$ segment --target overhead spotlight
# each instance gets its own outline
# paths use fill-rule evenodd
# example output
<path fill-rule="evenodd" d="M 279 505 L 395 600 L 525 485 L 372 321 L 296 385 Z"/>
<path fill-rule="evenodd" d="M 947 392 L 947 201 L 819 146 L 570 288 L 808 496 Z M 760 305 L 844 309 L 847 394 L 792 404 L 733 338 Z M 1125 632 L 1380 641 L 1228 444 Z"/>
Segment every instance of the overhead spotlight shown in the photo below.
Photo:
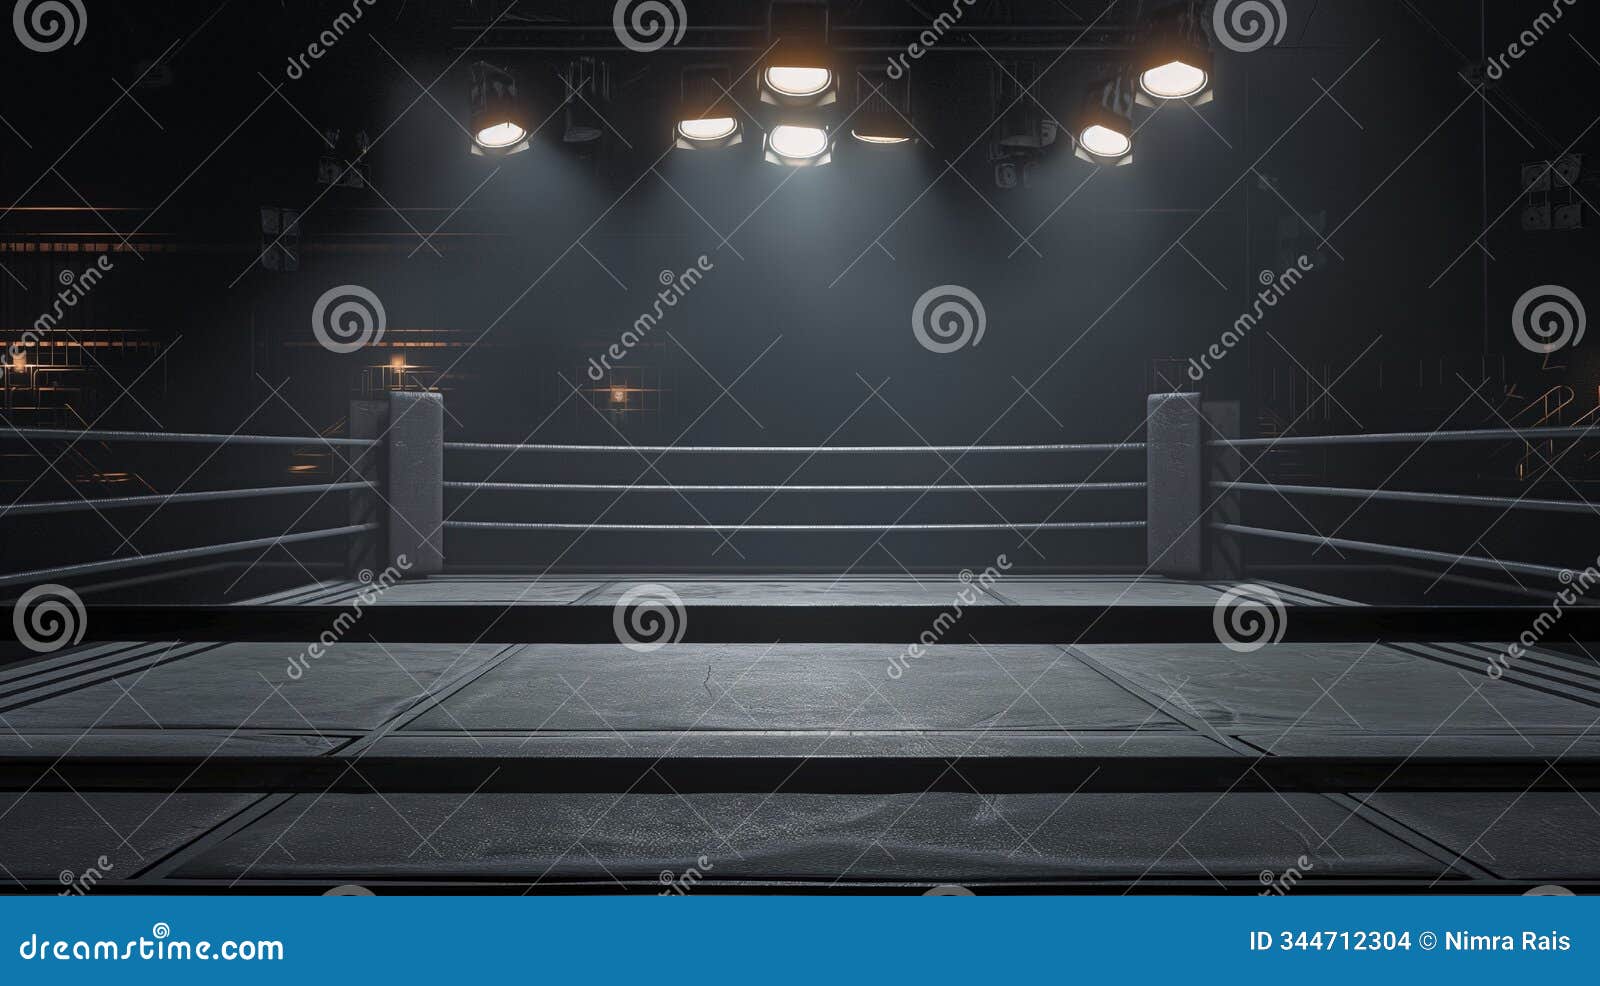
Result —
<path fill-rule="evenodd" d="M 891 79 L 886 69 L 873 67 L 857 69 L 857 107 L 848 120 L 851 134 L 857 141 L 868 144 L 883 145 L 903 144 L 915 140 L 916 132 L 911 123 L 911 92 L 908 78 Z"/>
<path fill-rule="evenodd" d="M 765 158 L 768 162 L 794 167 L 813 167 L 829 163 L 832 158 L 832 139 L 827 129 L 819 125 L 780 124 L 772 128 L 766 135 Z"/>
<path fill-rule="evenodd" d="M 1122 166 L 1132 162 L 1134 128 L 1131 114 L 1135 99 L 1134 88 L 1123 74 L 1091 86 L 1073 125 L 1076 139 L 1076 156 L 1092 163 Z"/>
<path fill-rule="evenodd" d="M 990 111 L 995 121 L 987 154 L 994 167 L 994 182 L 1002 190 L 1030 185 L 1048 150 L 1060 136 L 1061 125 L 1043 108 L 1038 88 L 1040 73 L 1036 62 L 1026 59 L 996 62 L 990 72 Z"/>
<path fill-rule="evenodd" d="M 674 141 L 677 148 L 694 150 L 723 148 L 739 144 L 743 140 L 742 125 L 737 106 L 727 94 L 730 78 L 729 70 L 720 66 L 698 66 L 684 69 L 681 78 L 681 96 L 674 110 Z"/>
<path fill-rule="evenodd" d="M 472 154 L 484 156 L 504 156 L 527 150 L 532 123 L 531 115 L 522 99 L 515 74 L 510 69 L 479 62 L 471 67 L 469 126 Z"/>
<path fill-rule="evenodd" d="M 1039 73 L 1037 64 L 1029 59 L 998 64 L 991 74 L 991 95 L 993 112 L 997 118 L 995 129 L 997 147 L 994 158 L 1018 157 L 1035 159 L 1057 139 L 1059 128 L 1055 119 L 1043 111 L 1037 91 Z"/>
<path fill-rule="evenodd" d="M 1153 14 L 1142 28 L 1143 37 L 1136 52 L 1133 67 L 1138 79 L 1137 101 L 1142 105 L 1155 106 L 1166 101 L 1183 101 L 1196 106 L 1210 102 L 1214 95 L 1211 85 L 1213 58 L 1194 0 L 1185 0 L 1175 6 Z"/>
<path fill-rule="evenodd" d="M 769 9 L 769 51 L 762 64 L 758 85 L 761 102 L 771 105 L 793 108 L 814 108 L 835 104 L 838 99 L 838 79 L 828 45 L 828 9 L 826 3 L 815 0 L 774 0 Z"/>
<path fill-rule="evenodd" d="M 610 100 L 610 77 L 608 64 L 595 58 L 586 56 L 570 60 L 562 77 L 566 91 L 565 120 L 563 142 L 571 144 L 583 144 L 598 141 L 604 136 L 607 125 L 600 109 Z"/>

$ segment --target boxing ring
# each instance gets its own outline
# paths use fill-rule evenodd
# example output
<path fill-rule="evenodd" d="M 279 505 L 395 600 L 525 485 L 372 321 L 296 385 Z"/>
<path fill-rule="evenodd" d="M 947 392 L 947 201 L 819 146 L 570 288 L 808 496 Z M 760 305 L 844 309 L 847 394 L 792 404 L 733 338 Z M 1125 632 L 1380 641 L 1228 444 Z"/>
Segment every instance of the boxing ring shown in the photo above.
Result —
<path fill-rule="evenodd" d="M 1584 847 L 1600 837 L 1600 666 L 1583 647 L 1600 636 L 1593 607 L 1541 605 L 1418 606 L 1359 602 L 1264 578 L 1247 563 L 1253 543 L 1304 544 L 1446 568 L 1498 569 L 1560 594 L 1573 569 L 1248 524 L 1250 497 L 1315 498 L 1568 514 L 1595 510 L 1583 501 L 1271 483 L 1260 463 L 1282 447 L 1585 441 L 1589 429 L 1555 428 L 1238 438 L 1237 409 L 1178 393 L 1150 396 L 1143 442 L 965 446 L 590 446 L 446 441 L 439 395 L 397 392 L 386 402 L 357 402 L 345 438 L 11 429 L 14 443 L 324 446 L 340 465 L 327 483 L 10 505 L 2 519 L 300 497 L 348 501 L 347 523 L 2 574 L 15 641 L 0 672 L 0 855 L 14 889 L 43 889 L 102 856 L 116 865 L 96 889 L 213 892 L 222 887 L 314 892 L 350 882 L 384 891 L 657 892 L 693 867 L 696 891 L 919 892 L 944 883 L 998 891 L 1264 892 L 1287 872 L 1323 891 L 1511 892 L 1555 882 L 1582 893 L 1600 886 L 1600 865 Z M 977 574 L 878 576 L 474 573 L 453 536 L 916 536 L 1121 532 L 1136 573 L 1049 575 L 1010 570 L 1002 555 Z M 1035 482 L 885 483 L 502 481 L 494 464 L 531 456 L 564 465 L 610 455 L 784 458 L 933 456 L 942 460 L 1005 456 L 1145 462 L 1144 480 Z M 524 496 L 795 496 L 1084 494 L 1117 518 L 933 523 L 573 522 L 517 512 Z M 321 541 L 343 543 L 347 574 L 235 603 L 100 602 L 93 578 Z M 25 604 L 65 588 L 66 635 L 40 646 Z M 461 504 L 486 493 L 496 518 L 455 520 Z"/>

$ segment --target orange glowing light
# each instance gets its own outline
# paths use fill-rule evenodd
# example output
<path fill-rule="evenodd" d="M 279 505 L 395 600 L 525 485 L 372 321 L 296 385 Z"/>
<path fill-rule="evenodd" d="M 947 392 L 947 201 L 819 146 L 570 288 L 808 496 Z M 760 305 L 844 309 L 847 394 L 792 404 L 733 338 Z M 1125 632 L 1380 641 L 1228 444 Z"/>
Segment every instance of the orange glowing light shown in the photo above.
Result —
<path fill-rule="evenodd" d="M 613 387 L 610 392 L 610 398 L 612 402 L 617 404 L 626 403 L 627 399 L 627 392 L 625 388 L 619 387 Z"/>

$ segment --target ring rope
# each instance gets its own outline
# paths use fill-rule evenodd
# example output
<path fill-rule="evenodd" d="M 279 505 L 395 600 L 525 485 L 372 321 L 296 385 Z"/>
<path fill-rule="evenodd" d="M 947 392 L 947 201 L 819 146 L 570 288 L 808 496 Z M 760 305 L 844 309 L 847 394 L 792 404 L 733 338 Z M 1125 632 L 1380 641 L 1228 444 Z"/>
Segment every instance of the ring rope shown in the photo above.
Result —
<path fill-rule="evenodd" d="M 1207 446 L 1230 448 L 1349 445 L 1510 440 L 1533 442 L 1552 439 L 1600 437 L 1594 427 L 1559 427 L 1516 429 L 1511 428 L 1429 432 L 1404 432 L 1343 435 L 1291 436 L 1275 438 L 1217 439 L 1206 442 Z"/>
<path fill-rule="evenodd" d="M 1278 531 L 1228 523 L 1211 524 L 1213 530 L 1254 537 L 1308 544 L 1321 545 L 1367 553 L 1419 560 L 1441 562 L 1447 565 L 1473 567 L 1559 579 L 1566 573 L 1567 579 L 1571 577 L 1570 570 L 1528 563 L 1508 561 L 1442 552 L 1292 532 Z"/>
<path fill-rule="evenodd" d="M 299 543 L 379 530 L 379 526 L 376 522 L 248 540 L 224 544 L 189 548 L 17 573 L 0 576 L 0 587 L 61 579 L 146 565 L 206 557 L 239 551 L 285 544 Z"/>
<path fill-rule="evenodd" d="M 446 489 L 466 489 L 505 492 L 619 492 L 664 493 L 675 492 L 872 493 L 907 492 L 938 493 L 1036 491 L 1066 492 L 1085 491 L 1141 490 L 1147 488 L 1144 482 L 1061 483 L 946 485 L 659 485 L 480 482 L 445 482 Z"/>
<path fill-rule="evenodd" d="M 1369 490 L 1353 488 L 1287 485 L 1256 483 L 1231 483 L 1218 481 L 1210 484 L 1214 490 L 1235 489 L 1248 492 L 1271 492 L 1448 505 L 1474 506 L 1570 513 L 1600 513 L 1600 507 L 1580 501 L 1533 499 L 1409 491 Z"/>
<path fill-rule="evenodd" d="M 87 510 L 99 510 L 148 506 L 162 506 L 168 504 L 220 501 L 298 494 L 333 492 L 376 488 L 367 482 L 341 482 L 335 483 L 253 488 L 108 498 L 14 503 L 0 508 L 0 517 L 47 514 Z"/>
<path fill-rule="evenodd" d="M 267 436 L 151 431 L 130 431 L 29 428 L 11 428 L 0 432 L 0 438 L 19 438 L 27 440 L 80 440 L 163 444 L 324 445 L 369 447 L 378 443 L 373 439 L 341 438 L 317 436 Z"/>
<path fill-rule="evenodd" d="M 664 454 L 668 453 L 719 454 L 747 453 L 760 454 L 866 454 L 933 453 L 938 454 L 1046 452 L 1112 452 L 1144 450 L 1147 443 L 1040 444 L 1032 445 L 907 446 L 663 446 L 547 444 L 512 444 L 465 442 L 446 442 L 443 447 L 448 451 L 521 453 L 526 452 L 582 453 L 587 452 Z"/>
<path fill-rule="evenodd" d="M 710 532 L 814 532 L 909 531 L 927 532 L 938 531 L 1041 531 L 1142 529 L 1147 525 L 1142 521 L 1056 522 L 1038 524 L 783 524 L 601 524 L 473 521 L 446 521 L 443 526 L 447 529 L 497 531 Z"/>

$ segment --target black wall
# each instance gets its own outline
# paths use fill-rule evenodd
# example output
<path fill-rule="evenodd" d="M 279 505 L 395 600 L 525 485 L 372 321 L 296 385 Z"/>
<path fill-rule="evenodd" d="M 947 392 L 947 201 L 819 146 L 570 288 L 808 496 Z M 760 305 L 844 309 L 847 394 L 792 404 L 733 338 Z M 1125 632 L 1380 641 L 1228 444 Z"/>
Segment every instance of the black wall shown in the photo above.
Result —
<path fill-rule="evenodd" d="M 1209 398 L 1241 401 L 1246 430 L 1318 432 L 1531 423 L 1529 404 L 1554 388 L 1567 422 L 1596 406 L 1595 372 L 1583 346 L 1548 361 L 1524 352 L 1510 334 L 1510 308 L 1525 289 L 1548 282 L 1588 291 L 1594 231 L 1523 233 L 1518 227 L 1521 165 L 1593 144 L 1592 37 L 1581 9 L 1571 10 L 1482 97 L 1462 75 L 1475 60 L 1504 50 L 1547 4 L 1287 0 L 1288 28 L 1281 44 L 1245 54 L 1218 48 L 1214 103 L 1143 111 L 1135 163 L 1097 172 L 1058 141 L 1023 189 L 997 189 L 989 156 L 993 62 L 959 38 L 913 65 L 916 121 L 929 143 L 796 172 L 763 163 L 751 144 L 721 154 L 662 154 L 667 100 L 689 53 L 615 54 L 607 147 L 587 159 L 542 133 L 530 152 L 495 162 L 466 154 L 464 39 L 453 27 L 498 13 L 465 5 L 381 3 L 297 80 L 284 69 L 344 5 L 91 5 L 84 43 L 52 54 L 13 53 L 0 152 L 7 243 L 81 243 L 88 253 L 6 253 L 0 303 L 11 333 L 47 310 L 61 269 L 80 270 L 120 234 L 156 252 L 115 255 L 116 267 L 70 319 L 140 331 L 168 355 L 148 373 L 149 355 L 108 355 L 109 380 L 83 399 L 102 426 L 294 433 L 339 429 L 347 401 L 395 382 L 381 369 L 399 349 L 335 356 L 313 346 L 309 312 L 328 288 L 359 283 L 384 301 L 389 337 L 446 344 L 406 353 L 406 384 L 444 389 L 452 439 L 680 444 L 953 444 L 1136 440 L 1147 394 L 1209 348 L 1253 303 L 1263 271 L 1280 271 L 1304 254 L 1314 268 L 1199 385 Z M 739 536 L 732 552 L 713 537 L 463 535 L 451 541 L 451 561 L 543 566 L 956 568 L 989 563 L 997 552 L 1046 568 L 1141 564 L 1142 535 L 1118 533 L 991 536 Z M 933 457 L 813 461 L 792 482 L 935 482 L 1137 478 L 1140 463 L 1098 457 L 964 457 L 950 475 Z M 650 308 L 661 270 L 683 271 L 704 255 L 713 269 L 622 364 L 661 391 L 658 408 L 612 414 L 570 397 L 585 368 Z M 1140 496 L 936 496 L 904 515 L 908 521 L 1138 518 Z M 939 356 L 917 345 L 910 313 L 924 291 L 959 284 L 982 299 L 988 321 L 981 345 Z M 603 459 L 451 459 L 461 478 L 634 481 L 647 461 L 628 453 Z M 1415 459 L 1391 486 L 1517 485 L 1526 481 L 1527 449 Z M 777 497 L 755 522 L 864 522 L 896 519 L 912 497 Z M 606 521 L 743 521 L 761 498 L 656 496 L 621 501 Z M 321 127 L 368 131 L 373 189 L 326 189 L 315 182 Z M 224 453 L 190 484 L 204 487 L 329 474 L 329 458 Z M 796 459 L 670 458 L 643 482 L 778 482 Z M 611 497 L 475 497 L 461 517 L 593 521 Z M 1383 481 L 1405 457 L 1271 457 L 1261 468 L 1291 478 Z M 261 270 L 260 206 L 303 208 L 298 271 Z M 1062 57 L 1036 90 L 1053 114 L 1113 56 L 1092 48 Z M 121 539 L 93 522 L 37 530 L 51 553 L 67 538 L 90 556 Z M 549 54 L 498 52 L 554 104 L 561 91 Z M 841 23 L 922 23 L 911 5 L 834 5 Z M 196 524 L 163 515 L 141 550 L 195 542 Z M 139 463 L 157 488 L 183 482 L 201 456 Z M 525 5 L 527 14 L 606 23 L 611 5 Z M 8 488 L 18 493 L 45 470 L 39 458 L 6 458 Z M 749 5 L 690 5 L 690 19 L 754 22 Z M 1411 519 L 1363 515 L 1360 536 L 1413 534 Z M 249 535 L 277 533 L 298 510 L 248 514 Z M 1018 19 L 1071 20 L 1057 4 L 1012 5 Z M 87 467 L 37 484 L 28 496 L 59 496 Z M 243 536 L 234 517 L 201 524 L 207 540 Z M 124 99 L 119 91 L 176 40 L 162 67 Z M 338 522 L 343 505 L 329 501 L 301 523 Z M 972 24 L 1001 23 L 1001 5 L 977 5 Z M 1552 536 L 1536 525 L 1514 533 L 1517 545 Z M 108 471 L 127 451 L 102 450 L 93 466 Z M 1106 23 L 1129 23 L 1135 4 L 1122 2 Z M 1463 539 L 1486 518 L 1443 527 Z"/>

